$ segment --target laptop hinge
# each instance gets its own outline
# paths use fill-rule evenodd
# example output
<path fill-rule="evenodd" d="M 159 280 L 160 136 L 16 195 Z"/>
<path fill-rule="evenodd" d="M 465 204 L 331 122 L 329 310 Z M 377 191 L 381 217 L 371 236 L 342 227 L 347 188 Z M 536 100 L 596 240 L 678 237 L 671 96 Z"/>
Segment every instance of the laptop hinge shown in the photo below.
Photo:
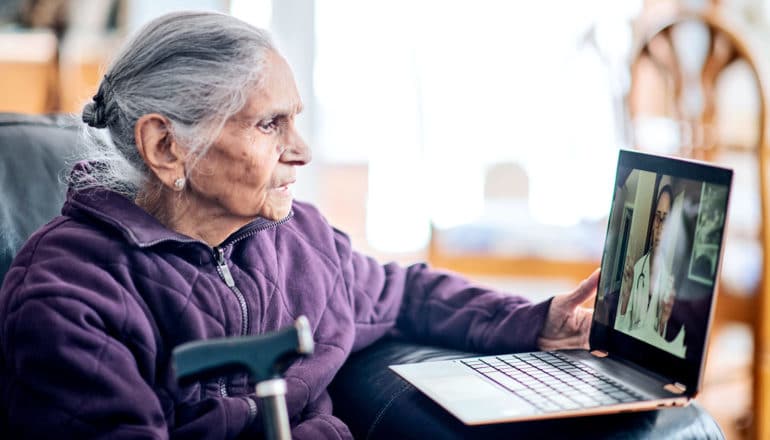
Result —
<path fill-rule="evenodd" d="M 590 354 L 596 357 L 603 358 L 607 357 L 608 356 L 608 352 L 601 350 L 593 350 L 589 352 L 591 353 Z"/>
<path fill-rule="evenodd" d="M 686 386 L 680 383 L 676 382 L 674 383 L 668 384 L 664 386 L 664 390 L 665 389 L 670 392 L 678 395 L 681 394 L 685 393 L 686 389 Z"/>

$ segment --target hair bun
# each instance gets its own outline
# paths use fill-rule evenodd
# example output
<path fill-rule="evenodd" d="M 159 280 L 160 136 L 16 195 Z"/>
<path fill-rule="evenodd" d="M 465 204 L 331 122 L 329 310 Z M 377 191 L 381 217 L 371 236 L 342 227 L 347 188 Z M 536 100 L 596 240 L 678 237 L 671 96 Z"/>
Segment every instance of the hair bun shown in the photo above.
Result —
<path fill-rule="evenodd" d="M 82 112 L 82 120 L 91 127 L 98 128 L 104 128 L 108 125 L 105 117 L 104 104 L 102 100 L 94 98 L 94 100 L 85 105 Z"/>

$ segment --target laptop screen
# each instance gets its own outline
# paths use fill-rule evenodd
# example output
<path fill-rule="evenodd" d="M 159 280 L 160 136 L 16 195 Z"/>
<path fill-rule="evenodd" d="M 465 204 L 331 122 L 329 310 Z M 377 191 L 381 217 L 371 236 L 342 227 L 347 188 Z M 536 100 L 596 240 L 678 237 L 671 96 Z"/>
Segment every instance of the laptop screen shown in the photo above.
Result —
<path fill-rule="evenodd" d="M 592 342 L 608 351 L 636 361 L 655 371 L 671 373 L 681 381 L 695 379 L 701 366 L 709 326 L 722 246 L 732 171 L 705 164 L 621 150 L 618 165 L 595 309 Z"/>

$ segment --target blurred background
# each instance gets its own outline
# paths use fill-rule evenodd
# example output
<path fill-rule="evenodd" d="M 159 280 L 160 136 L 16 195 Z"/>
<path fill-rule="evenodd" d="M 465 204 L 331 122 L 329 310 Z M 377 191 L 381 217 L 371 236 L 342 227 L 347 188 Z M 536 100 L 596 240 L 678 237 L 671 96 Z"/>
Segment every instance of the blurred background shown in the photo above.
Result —
<path fill-rule="evenodd" d="M 770 0 L 611 0 L 512 2 L 493 0 L 168 0 L 0 0 L 0 111 L 30 113 L 78 112 L 92 95 L 112 55 L 126 38 L 153 17 L 176 9 L 217 9 L 269 30 L 293 69 L 305 105 L 299 128 L 314 150 L 314 162 L 299 172 L 296 197 L 316 203 L 334 225 L 348 233 L 357 248 L 384 261 L 425 262 L 465 273 L 478 281 L 538 299 L 570 289 L 600 264 L 618 148 L 633 148 L 715 161 L 736 169 L 722 279 L 702 402 L 718 420 L 728 438 L 770 438 L 770 390 L 764 365 L 768 327 L 763 319 L 766 309 L 766 183 L 766 64 L 770 59 Z"/>

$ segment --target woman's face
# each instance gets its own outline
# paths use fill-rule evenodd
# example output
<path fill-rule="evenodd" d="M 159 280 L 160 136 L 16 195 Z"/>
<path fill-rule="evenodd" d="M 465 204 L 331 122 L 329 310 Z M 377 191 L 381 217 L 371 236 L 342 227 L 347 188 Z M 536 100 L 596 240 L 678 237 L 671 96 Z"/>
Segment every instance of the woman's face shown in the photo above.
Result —
<path fill-rule="evenodd" d="M 652 244 L 653 256 L 658 249 L 662 235 L 663 228 L 671 208 L 671 198 L 668 192 L 662 192 L 659 197 L 653 221 L 652 238 Z"/>
<path fill-rule="evenodd" d="M 291 187 L 297 177 L 295 167 L 307 164 L 311 159 L 310 150 L 295 130 L 295 117 L 302 109 L 302 104 L 289 66 L 281 56 L 271 52 L 266 59 L 260 84 L 250 93 L 247 104 L 242 110 L 227 121 L 219 137 L 194 167 L 189 180 L 189 189 L 199 208 L 210 208 L 215 216 L 243 218 L 248 221 L 256 217 L 279 220 L 287 216 L 290 211 L 293 197 Z"/>

